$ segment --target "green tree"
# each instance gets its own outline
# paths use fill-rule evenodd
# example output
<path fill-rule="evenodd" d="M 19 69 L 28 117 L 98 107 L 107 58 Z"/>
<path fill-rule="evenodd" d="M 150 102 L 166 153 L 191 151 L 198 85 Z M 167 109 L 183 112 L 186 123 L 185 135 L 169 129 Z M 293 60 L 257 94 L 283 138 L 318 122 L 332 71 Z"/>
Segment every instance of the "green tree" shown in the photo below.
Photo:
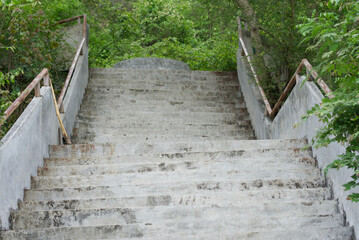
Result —
<path fill-rule="evenodd" d="M 303 42 L 308 42 L 312 44 L 307 50 L 315 53 L 314 62 L 323 77 L 329 80 L 334 91 L 334 98 L 328 98 L 324 99 L 322 104 L 316 106 L 303 117 L 304 120 L 313 115 L 317 116 L 319 120 L 326 124 L 323 128 L 318 131 L 314 142 L 316 147 L 324 147 L 334 142 L 341 143 L 347 150 L 325 169 L 326 173 L 330 168 L 339 169 L 345 167 L 353 170 L 352 180 L 344 185 L 345 190 L 350 190 L 359 186 L 359 78 L 359 32 L 358 28 L 359 22 L 359 1 L 337 0 L 330 0 L 322 6 L 325 11 L 318 13 L 315 12 L 311 18 L 306 18 L 304 24 L 299 25 L 300 32 L 303 34 L 304 38 Z M 348 196 L 349 200 L 359 202 L 359 193 L 353 193 Z"/>

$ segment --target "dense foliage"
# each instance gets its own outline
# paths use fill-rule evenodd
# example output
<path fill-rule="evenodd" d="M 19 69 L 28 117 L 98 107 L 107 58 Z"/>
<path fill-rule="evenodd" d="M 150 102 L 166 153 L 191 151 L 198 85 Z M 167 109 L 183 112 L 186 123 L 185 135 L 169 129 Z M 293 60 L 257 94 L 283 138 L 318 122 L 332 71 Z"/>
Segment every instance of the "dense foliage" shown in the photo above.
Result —
<path fill-rule="evenodd" d="M 311 47 L 307 50 L 312 51 L 316 54 L 314 58 L 315 64 L 325 78 L 335 90 L 334 93 L 335 97 L 331 99 L 328 98 L 324 99 L 322 104 L 314 107 L 304 118 L 305 119 L 312 115 L 316 115 L 325 125 L 317 134 L 315 139 L 316 147 L 328 146 L 332 142 L 342 143 L 347 150 L 325 169 L 326 173 L 330 168 L 339 169 L 345 167 L 353 170 L 352 180 L 343 186 L 347 191 L 359 186 L 359 29 L 359 1 L 337 0 L 331 0 L 323 5 L 324 11 L 319 13 L 314 12 L 313 17 L 305 19 L 305 23 L 299 26 L 301 34 L 305 37 L 303 41 L 312 43 Z M 351 193 L 348 198 L 353 201 L 359 202 L 359 193 Z"/>
<path fill-rule="evenodd" d="M 92 29 L 90 40 L 91 44 L 90 59 L 92 66 L 105 67 L 110 67 L 119 61 L 136 57 L 161 57 L 174 59 L 186 62 L 194 70 L 236 70 L 236 61 L 237 35 L 235 18 L 237 9 L 232 2 L 198 0 L 194 1 L 169 0 L 139 0 L 125 5 L 118 3 L 107 3 L 96 1 L 86 3 L 88 9 L 95 9 L 90 11 L 90 22 Z M 96 24 L 95 19 L 101 19 L 102 23 Z"/>

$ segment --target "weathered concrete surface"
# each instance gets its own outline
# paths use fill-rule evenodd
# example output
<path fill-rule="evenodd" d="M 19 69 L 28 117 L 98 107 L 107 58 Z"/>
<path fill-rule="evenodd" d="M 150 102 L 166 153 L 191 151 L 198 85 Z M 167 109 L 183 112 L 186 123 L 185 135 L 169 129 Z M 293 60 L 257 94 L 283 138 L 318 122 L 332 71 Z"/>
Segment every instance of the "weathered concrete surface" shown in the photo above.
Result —
<path fill-rule="evenodd" d="M 89 77 L 88 58 L 88 49 L 86 46 L 84 49 L 84 55 L 80 56 L 77 64 L 64 100 L 64 109 L 65 113 L 61 116 L 66 129 L 68 135 L 72 135 L 73 128 L 75 123 L 76 116 L 79 111 L 88 81 Z"/>
<path fill-rule="evenodd" d="M 239 80 L 255 134 L 258 139 L 308 139 L 310 143 L 316 132 L 316 130 L 323 126 L 315 116 L 309 119 L 298 127 L 294 129 L 294 125 L 301 121 L 301 116 L 304 114 L 316 104 L 320 104 L 324 97 L 314 83 L 310 82 L 303 83 L 304 77 L 296 85 L 274 120 L 272 121 L 265 116 L 265 107 L 260 95 L 258 88 L 254 83 L 254 81 L 249 72 L 247 64 L 241 54 L 241 46 L 237 52 L 238 72 Z M 342 205 L 347 217 L 347 220 L 351 226 L 354 226 L 356 232 L 359 233 L 359 205 L 345 199 L 349 192 L 344 192 L 343 184 L 351 180 L 350 177 L 353 173 L 347 169 L 342 169 L 339 171 L 331 170 L 328 175 L 328 179 L 334 191 L 334 196 L 339 199 L 340 204 Z M 317 159 L 320 170 L 337 158 L 337 156 L 345 151 L 344 147 L 338 144 L 330 144 L 327 148 L 313 149 L 313 156 Z"/>
<path fill-rule="evenodd" d="M 11 212 L 11 230 L 1 234 L 4 239 L 20 238 L 53 239 L 116 239 L 120 238 L 151 239 L 272 239 L 287 240 L 290 233 L 297 240 L 339 239 L 351 240 L 353 228 L 344 225 L 344 216 L 338 209 L 338 204 L 334 199 L 309 151 L 300 151 L 307 143 L 303 140 L 253 140 L 253 132 L 235 73 L 222 73 L 158 70 L 93 69 L 84 101 L 75 125 L 74 142 L 83 144 L 52 146 L 44 166 L 38 169 L 38 175 L 32 178 L 31 189 L 27 191 L 19 210 Z"/>
<path fill-rule="evenodd" d="M 121 61 L 117 63 L 112 67 L 114 68 L 127 69 L 145 69 L 166 70 L 190 70 L 188 65 L 182 62 L 175 60 L 163 58 L 147 57 L 149 58 L 137 58 Z"/>
<path fill-rule="evenodd" d="M 51 90 L 49 87 L 41 87 L 41 93 L 42 97 L 34 98 L 22 114 L 14 125 L 2 140 L 0 144 L 0 210 L 1 228 L 8 228 L 9 224 L 8 220 L 10 209 L 17 209 L 17 201 L 23 199 L 24 188 L 30 188 L 30 176 L 36 175 L 37 168 L 43 164 L 43 158 L 49 156 L 49 145 L 58 144 L 58 122 L 54 108 Z"/>

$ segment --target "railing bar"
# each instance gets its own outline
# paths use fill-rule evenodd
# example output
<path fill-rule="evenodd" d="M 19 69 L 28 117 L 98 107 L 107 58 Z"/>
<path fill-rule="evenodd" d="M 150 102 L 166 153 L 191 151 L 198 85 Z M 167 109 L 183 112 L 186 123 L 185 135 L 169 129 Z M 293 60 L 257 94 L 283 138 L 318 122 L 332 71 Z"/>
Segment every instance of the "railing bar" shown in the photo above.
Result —
<path fill-rule="evenodd" d="M 48 69 L 43 69 L 34 79 L 26 88 L 21 94 L 9 107 L 4 113 L 4 115 L 1 120 L 0 123 L 0 127 L 8 118 L 17 108 L 26 98 L 37 85 L 46 74 L 48 74 Z"/>
<path fill-rule="evenodd" d="M 85 13 L 83 16 L 83 22 L 82 37 L 85 38 L 86 38 L 87 32 L 87 16 Z"/>
<path fill-rule="evenodd" d="M 239 39 L 242 46 L 242 48 L 247 59 L 249 65 L 254 77 L 265 105 L 267 114 L 271 114 L 272 110 L 272 109 L 264 91 L 261 86 L 260 86 L 258 77 L 254 68 L 252 64 L 251 65 L 251 60 L 245 45 L 244 41 L 242 37 L 241 22 L 239 17 L 237 17 L 239 32 Z"/>
<path fill-rule="evenodd" d="M 63 87 L 61 91 L 60 95 L 57 102 L 58 107 L 61 108 L 61 105 L 65 94 L 70 81 L 76 65 L 78 61 L 80 54 L 81 51 L 83 47 L 84 43 L 86 39 L 84 38 L 83 38 L 78 48 L 74 59 L 72 63 L 68 74 Z"/>
<path fill-rule="evenodd" d="M 75 20 L 79 18 L 83 18 L 84 16 L 85 15 L 80 15 L 78 16 L 77 16 L 66 19 L 59 21 L 58 24 L 61 24 Z"/>

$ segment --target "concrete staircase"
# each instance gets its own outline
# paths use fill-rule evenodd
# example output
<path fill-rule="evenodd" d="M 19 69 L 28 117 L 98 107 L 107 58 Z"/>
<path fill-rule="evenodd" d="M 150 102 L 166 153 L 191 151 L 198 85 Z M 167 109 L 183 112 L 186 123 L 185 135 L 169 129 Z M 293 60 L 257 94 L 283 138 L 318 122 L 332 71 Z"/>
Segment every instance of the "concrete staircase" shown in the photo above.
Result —
<path fill-rule="evenodd" d="M 0 238 L 7 239 L 117 239 L 121 238 L 162 239 L 296 239 L 348 240 L 353 238 L 353 229 L 345 226 L 345 217 L 340 210 L 309 152 L 300 150 L 307 144 L 304 140 L 255 140 L 248 116 L 235 73 L 219 72 L 206 72 L 100 69 L 92 69 L 89 85 L 77 120 L 73 139 L 76 144 L 69 146 L 52 146 L 49 160 L 45 158 L 45 165 L 38 170 L 38 176 L 33 177 L 31 189 L 25 191 L 24 201 L 19 204 L 19 209 L 11 213 L 11 230 L 2 232 Z"/>

